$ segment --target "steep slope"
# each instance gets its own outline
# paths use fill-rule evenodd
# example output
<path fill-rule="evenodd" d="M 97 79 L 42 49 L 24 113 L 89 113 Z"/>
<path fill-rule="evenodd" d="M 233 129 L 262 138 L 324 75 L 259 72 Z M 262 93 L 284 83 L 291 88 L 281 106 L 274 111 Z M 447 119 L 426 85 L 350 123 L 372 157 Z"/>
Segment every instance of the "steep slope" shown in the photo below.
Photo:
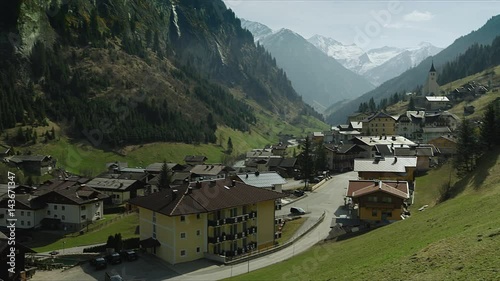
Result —
<path fill-rule="evenodd" d="M 241 21 L 242 28 L 244 28 L 250 31 L 251 31 L 252 34 L 254 38 L 254 41 L 259 41 L 263 38 L 273 33 L 272 29 L 271 29 L 265 25 L 257 22 L 249 21 L 244 19 L 240 19 Z"/>
<path fill-rule="evenodd" d="M 339 108 L 327 117 L 327 122 L 333 124 L 337 124 L 345 122 L 348 115 L 356 111 L 361 102 L 368 102 L 372 96 L 377 103 L 383 98 L 387 98 L 395 92 L 399 92 L 405 90 L 410 91 L 423 84 L 427 76 L 432 60 L 439 73 L 440 68 L 443 64 L 454 59 L 460 54 L 466 51 L 473 43 L 490 45 L 495 37 L 500 34 L 500 16 L 495 16 L 486 22 L 486 24 L 477 30 L 470 33 L 455 40 L 453 44 L 443 50 L 431 58 L 427 58 L 417 66 L 406 71 L 397 77 L 385 82 L 375 89 L 350 102 Z"/>
<path fill-rule="evenodd" d="M 300 114 L 322 117 L 302 101 L 283 72 L 268 53 L 261 47 L 255 46 L 251 33 L 241 28 L 240 20 L 220 1 L 133 0 L 129 1 L 95 0 L 55 1 L 9 1 L 8 17 L 2 17 L 0 22 L 2 51 L 0 55 L 1 69 L 0 104 L 2 116 L 0 131 L 20 123 L 34 125 L 46 123 L 46 118 L 55 121 L 72 137 L 89 141 L 94 145 L 116 146 L 157 141 L 215 142 L 217 125 L 224 125 L 244 132 L 257 122 L 256 110 L 264 110 L 277 120 L 291 122 Z"/>
<path fill-rule="evenodd" d="M 373 88 L 373 86 L 363 78 L 344 68 L 340 63 L 324 54 L 313 45 L 298 34 L 288 29 L 282 29 L 278 31 L 259 38 L 259 44 L 261 44 L 276 58 L 277 64 L 285 70 L 292 83 L 294 88 L 303 98 L 303 99 L 317 110 L 321 112 L 328 106 L 338 101 L 359 96 L 363 92 Z M 263 29 L 262 24 L 245 21 L 243 25 L 253 33 L 260 34 Z"/>

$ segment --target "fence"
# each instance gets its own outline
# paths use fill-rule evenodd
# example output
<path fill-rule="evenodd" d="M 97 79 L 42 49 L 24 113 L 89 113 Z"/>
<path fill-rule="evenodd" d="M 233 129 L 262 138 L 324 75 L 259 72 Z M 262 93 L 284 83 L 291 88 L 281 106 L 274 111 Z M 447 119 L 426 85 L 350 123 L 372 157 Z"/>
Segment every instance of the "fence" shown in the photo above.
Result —
<path fill-rule="evenodd" d="M 109 219 L 105 219 L 105 221 L 100 220 L 94 223 L 90 224 L 83 228 L 78 232 L 70 233 L 65 235 L 65 237 L 75 237 L 83 234 L 84 233 L 90 232 L 94 231 L 99 230 L 110 224 L 120 220 L 124 218 L 133 214 L 137 214 L 137 213 L 136 209 L 132 211 L 128 211 L 117 216 Z"/>

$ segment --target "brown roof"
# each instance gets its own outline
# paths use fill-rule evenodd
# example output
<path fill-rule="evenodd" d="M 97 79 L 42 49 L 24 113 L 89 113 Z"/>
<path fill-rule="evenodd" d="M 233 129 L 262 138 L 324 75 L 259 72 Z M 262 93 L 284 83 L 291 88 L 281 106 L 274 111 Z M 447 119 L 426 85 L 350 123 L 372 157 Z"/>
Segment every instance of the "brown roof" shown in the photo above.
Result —
<path fill-rule="evenodd" d="M 199 175 L 217 175 L 221 173 L 225 168 L 225 166 L 221 165 L 195 165 L 190 171 L 191 173 Z"/>
<path fill-rule="evenodd" d="M 409 191 L 408 182 L 404 181 L 382 181 L 360 180 L 350 180 L 347 192 L 347 197 L 358 197 L 373 193 L 379 191 L 386 193 L 405 199 L 409 198 Z"/>
<path fill-rule="evenodd" d="M 185 156 L 184 161 L 187 162 L 203 162 L 207 160 L 208 158 L 204 156 L 200 155 L 202 156 L 189 155 L 187 156 Z"/>
<path fill-rule="evenodd" d="M 137 197 L 130 200 L 129 203 L 141 207 L 169 216 L 175 216 L 199 213 L 203 213 L 261 202 L 270 200 L 274 200 L 285 197 L 282 193 L 255 187 L 239 182 L 234 182 L 234 186 L 231 180 L 222 179 L 222 180 L 200 182 L 187 184 L 174 189 L 170 189 L 142 197 Z"/>

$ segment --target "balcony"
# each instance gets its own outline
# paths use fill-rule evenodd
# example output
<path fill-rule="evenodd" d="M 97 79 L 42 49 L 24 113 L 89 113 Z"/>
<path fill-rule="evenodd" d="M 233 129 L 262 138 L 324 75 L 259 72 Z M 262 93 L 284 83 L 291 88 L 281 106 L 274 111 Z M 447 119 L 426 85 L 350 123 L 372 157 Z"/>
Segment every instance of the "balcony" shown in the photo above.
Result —
<path fill-rule="evenodd" d="M 228 220 L 229 219 L 218 219 L 214 220 L 208 220 L 208 226 L 217 227 L 217 226 L 221 226 L 227 223 L 229 223 Z"/>
<path fill-rule="evenodd" d="M 281 238 L 282 234 L 282 232 L 276 232 L 275 235 L 275 239 L 277 239 Z"/>
<path fill-rule="evenodd" d="M 212 237 L 208 237 L 208 243 L 212 243 L 213 244 L 224 242 L 224 241 L 231 240 L 230 237 L 230 235 L 223 234 L 221 235 L 217 235 Z"/>
<path fill-rule="evenodd" d="M 257 216 L 257 212 L 255 211 L 253 211 L 248 214 L 249 218 L 250 219 L 258 217 Z"/>

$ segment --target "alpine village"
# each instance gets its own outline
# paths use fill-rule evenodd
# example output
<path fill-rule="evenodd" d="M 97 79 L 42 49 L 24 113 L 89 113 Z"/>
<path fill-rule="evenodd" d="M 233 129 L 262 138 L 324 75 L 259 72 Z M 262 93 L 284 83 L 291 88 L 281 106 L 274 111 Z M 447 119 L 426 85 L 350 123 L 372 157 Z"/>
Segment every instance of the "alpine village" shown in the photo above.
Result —
<path fill-rule="evenodd" d="M 258 1 L 186 0 L 11 0 L 1 4 L 0 28 L 0 280 L 420 280 L 500 280 L 500 15 L 481 18 L 482 25 L 459 35 L 443 49 L 426 42 L 412 48 L 386 47 L 375 49 L 346 44 L 318 34 L 308 39 L 287 28 L 273 29 L 261 23 L 246 20 L 243 7 L 265 5 Z M 307 6 L 329 5 L 327 1 L 311 1 Z M 407 7 L 404 18 L 417 15 Z M 277 2 L 284 9 L 294 1 Z M 342 16 L 332 9 L 331 18 Z M 288 16 L 275 10 L 277 18 Z M 442 21 L 442 27 L 456 24 Z M 343 29 L 333 23 L 329 29 Z M 470 10 L 471 18 L 481 15 Z"/>

